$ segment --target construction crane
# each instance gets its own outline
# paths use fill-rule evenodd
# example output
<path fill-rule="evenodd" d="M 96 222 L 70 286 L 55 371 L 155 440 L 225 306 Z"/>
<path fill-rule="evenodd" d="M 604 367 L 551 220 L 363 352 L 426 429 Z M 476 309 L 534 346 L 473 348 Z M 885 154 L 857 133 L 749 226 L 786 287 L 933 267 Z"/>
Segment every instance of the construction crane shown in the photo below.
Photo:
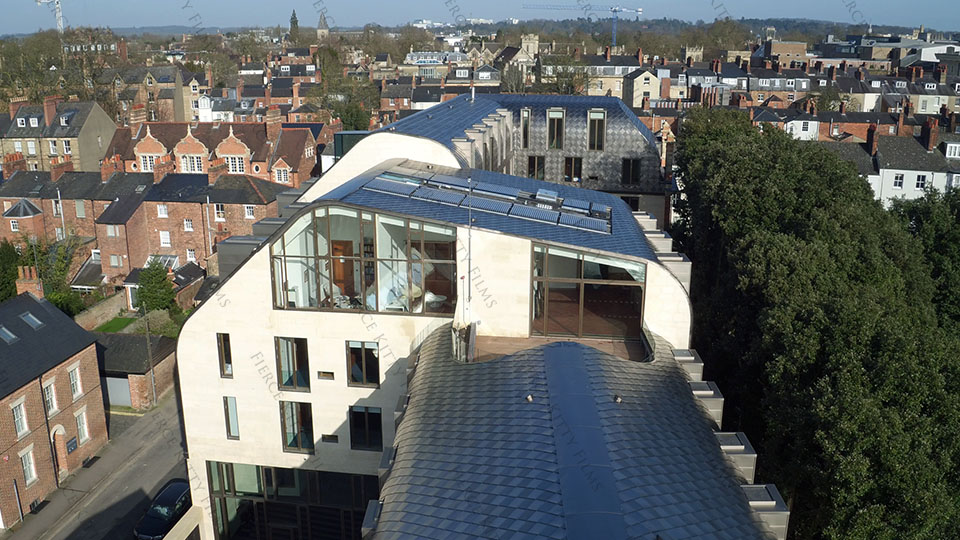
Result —
<path fill-rule="evenodd" d="M 52 3 L 54 6 L 57 23 L 58 32 L 62 35 L 64 31 L 64 25 L 61 4 L 61 0 L 36 0 L 37 5 L 39 6 Z"/>
<path fill-rule="evenodd" d="M 554 10 L 573 10 L 582 11 L 586 13 L 595 10 L 602 10 L 611 12 L 612 16 L 612 47 L 616 47 L 617 25 L 619 13 L 635 13 L 639 16 L 643 12 L 642 8 L 628 8 L 620 6 L 601 6 L 589 4 L 580 4 L 576 5 L 562 4 L 526 4 L 522 6 L 525 9 Z"/>

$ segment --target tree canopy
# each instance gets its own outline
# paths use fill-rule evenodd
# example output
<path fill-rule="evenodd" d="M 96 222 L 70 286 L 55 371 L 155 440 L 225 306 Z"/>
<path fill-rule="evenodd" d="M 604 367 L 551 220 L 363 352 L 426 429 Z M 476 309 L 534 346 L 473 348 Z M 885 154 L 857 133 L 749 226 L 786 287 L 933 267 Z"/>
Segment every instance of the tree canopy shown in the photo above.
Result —
<path fill-rule="evenodd" d="M 146 312 L 169 309 L 175 304 L 175 293 L 173 284 L 168 278 L 167 269 L 157 261 L 153 260 L 140 273 L 138 282 L 137 301 L 137 307 L 144 307 Z"/>
<path fill-rule="evenodd" d="M 757 130 L 740 111 L 695 109 L 687 116 L 678 140 L 678 177 L 684 188 L 674 235 L 693 261 L 694 345 L 704 357 L 708 377 L 718 382 L 727 399 L 724 429 L 745 430 L 759 450 L 759 480 L 775 483 L 789 501 L 793 538 L 866 539 L 960 538 L 960 408 L 957 404 L 957 338 L 938 323 L 934 280 L 921 243 L 914 239 L 896 216 L 885 211 L 853 167 L 818 146 L 797 141 L 778 129 Z"/>

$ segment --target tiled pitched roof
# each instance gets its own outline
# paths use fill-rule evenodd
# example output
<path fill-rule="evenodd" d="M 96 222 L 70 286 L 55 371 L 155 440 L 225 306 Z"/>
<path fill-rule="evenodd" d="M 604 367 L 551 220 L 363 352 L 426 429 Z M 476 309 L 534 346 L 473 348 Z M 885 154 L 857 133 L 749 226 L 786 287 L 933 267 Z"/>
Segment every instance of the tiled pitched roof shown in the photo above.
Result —
<path fill-rule="evenodd" d="M 859 174 L 866 176 L 877 174 L 875 163 L 865 144 L 842 142 L 834 142 L 820 142 L 824 147 L 837 155 L 844 160 L 853 163 L 857 169 Z"/>
<path fill-rule="evenodd" d="M 57 117 L 53 119 L 50 125 L 46 125 L 43 106 L 29 105 L 20 107 L 6 131 L 6 138 L 27 138 L 32 137 L 39 138 L 43 137 L 52 138 L 68 138 L 77 137 L 94 108 L 99 106 L 94 102 L 64 102 L 57 105 L 56 112 Z M 18 127 L 16 120 L 20 118 L 27 119 L 25 127 Z M 38 122 L 38 127 L 30 127 L 29 118 L 36 118 Z M 66 126 L 61 124 L 61 118 L 68 120 Z"/>
<path fill-rule="evenodd" d="M 215 151 L 218 144 L 228 137 L 231 132 L 251 150 L 253 161 L 266 161 L 271 151 L 266 139 L 267 137 L 265 124 L 244 122 L 236 123 L 228 123 L 204 122 L 190 128 L 192 135 L 205 145 L 211 153 Z M 186 135 L 189 124 L 184 122 L 150 122 L 142 125 L 137 134 L 129 135 L 129 129 L 119 129 L 108 147 L 107 156 L 118 154 L 125 160 L 135 159 L 134 149 L 137 143 L 147 135 L 147 126 L 151 135 L 164 145 L 169 153 Z"/>
<path fill-rule="evenodd" d="M 282 158 L 286 164 L 290 166 L 293 172 L 299 171 L 300 159 L 303 154 L 309 139 L 311 137 L 310 130 L 304 128 L 298 129 L 282 129 L 279 142 L 270 164 L 271 168 L 278 160 Z"/>
<path fill-rule="evenodd" d="M 463 364 L 454 361 L 448 325 L 431 334 L 419 350 L 419 360 L 409 386 L 410 400 L 394 439 L 398 452 L 381 491 L 382 508 L 373 539 L 480 537 L 487 538 L 602 538 L 610 540 L 660 537 L 675 540 L 710 538 L 766 539 L 772 536 L 751 508 L 739 485 L 742 481 L 720 450 L 708 416 L 692 395 L 686 374 L 666 350 L 651 363 L 628 362 L 579 343 L 563 342 L 533 348 L 490 362 Z"/>
<path fill-rule="evenodd" d="M 150 368 L 147 358 L 147 337 L 142 335 L 94 332 L 97 343 L 97 355 L 101 374 L 125 376 L 131 374 L 146 374 Z M 176 340 L 163 336 L 150 336 L 152 360 L 154 367 L 176 350 Z"/>
<path fill-rule="evenodd" d="M 877 159 L 880 167 L 886 169 L 895 169 L 915 171 L 946 172 L 948 167 L 944 154 L 938 151 L 928 152 L 918 137 L 881 136 L 878 140 L 878 148 Z"/>

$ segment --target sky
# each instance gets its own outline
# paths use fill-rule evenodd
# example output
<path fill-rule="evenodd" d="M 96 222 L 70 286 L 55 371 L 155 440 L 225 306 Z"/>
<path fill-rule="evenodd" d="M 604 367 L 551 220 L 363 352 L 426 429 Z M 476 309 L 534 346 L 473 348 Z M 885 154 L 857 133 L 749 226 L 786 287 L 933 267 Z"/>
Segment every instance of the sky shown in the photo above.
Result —
<path fill-rule="evenodd" d="M 260 26 L 287 25 L 291 10 L 296 9 L 302 26 L 315 26 L 321 10 L 325 8 L 330 25 L 359 26 L 371 22 L 387 25 L 396 25 L 418 19 L 452 23 L 457 16 L 500 20 L 511 18 L 573 18 L 585 15 L 576 10 L 554 11 L 521 8 L 522 3 L 586 5 L 589 0 L 482 0 L 131 0 L 62 0 L 66 25 L 123 27 L 177 25 L 210 27 Z M 809 18 L 855 24 L 865 22 L 911 26 L 925 25 L 941 30 L 960 30 L 960 11 L 955 0 L 915 0 L 909 3 L 902 0 L 808 0 L 804 2 L 759 2 L 755 0 L 676 0 L 647 5 L 640 1 L 623 0 L 621 6 L 643 8 L 643 18 L 676 18 L 693 21 L 700 19 L 707 21 L 722 16 L 755 18 L 774 17 Z M 38 6 L 35 0 L 1 0 L 0 34 L 16 34 L 56 27 L 51 5 Z"/>

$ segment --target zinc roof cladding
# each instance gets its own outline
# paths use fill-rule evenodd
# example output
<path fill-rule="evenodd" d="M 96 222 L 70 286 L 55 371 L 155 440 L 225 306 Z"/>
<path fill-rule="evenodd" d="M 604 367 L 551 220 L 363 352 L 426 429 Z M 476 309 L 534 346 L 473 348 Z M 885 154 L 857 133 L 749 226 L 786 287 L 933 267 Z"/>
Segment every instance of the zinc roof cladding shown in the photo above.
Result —
<path fill-rule="evenodd" d="M 35 297 L 28 293 L 24 293 L 0 304 L 0 324 L 16 336 L 16 340 L 9 344 L 0 338 L 0 397 L 5 397 L 94 343 L 94 336 L 76 324 L 73 320 L 47 301 Z M 29 312 L 44 325 L 35 330 L 19 316 Z"/>
<path fill-rule="evenodd" d="M 93 332 L 96 339 L 98 363 L 101 374 L 126 376 L 132 374 L 144 375 L 151 369 L 147 359 L 147 341 L 146 336 L 131 334 L 124 334 Z M 176 340 L 163 336 L 152 335 L 150 340 L 152 365 L 156 365 L 176 350 Z"/>
<path fill-rule="evenodd" d="M 877 162 L 880 168 L 905 170 L 923 172 L 947 172 L 949 167 L 944 154 L 936 150 L 928 152 L 918 137 L 880 136 L 878 140 Z"/>
<path fill-rule="evenodd" d="M 739 486 L 740 479 L 722 454 L 708 418 L 690 391 L 685 373 L 669 355 L 668 343 L 652 363 L 628 362 L 582 344 L 565 342 L 540 346 L 489 362 L 462 364 L 453 360 L 448 325 L 431 334 L 420 348 L 419 361 L 409 387 L 410 400 L 396 435 L 397 455 L 381 491 L 383 505 L 373 539 L 454 537 L 610 539 L 663 537 L 678 540 L 700 538 L 770 539 Z"/>
<path fill-rule="evenodd" d="M 554 191 L 562 198 L 578 199 L 611 207 L 611 234 L 604 234 L 483 211 L 366 190 L 364 186 L 384 169 L 371 174 L 358 177 L 321 197 L 322 200 L 337 200 L 347 203 L 390 212 L 451 223 L 463 226 L 468 225 L 471 216 L 475 227 L 533 239 L 655 260 L 655 255 L 626 203 L 618 197 L 607 193 L 476 169 L 458 169 L 453 175 L 462 178 L 470 177 L 476 183 L 484 182 L 518 189 L 532 194 L 542 189 Z M 432 173 L 425 165 L 405 160 L 400 165 Z M 402 170 L 392 169 L 393 174 L 404 174 Z"/>
<path fill-rule="evenodd" d="M 498 108 L 505 108 L 517 114 L 520 109 L 529 108 L 536 114 L 544 114 L 548 108 L 560 107 L 565 109 L 568 129 L 583 120 L 582 128 L 586 131 L 586 116 L 589 109 L 602 108 L 607 111 L 607 130 L 622 128 L 625 122 L 632 124 L 647 140 L 650 145 L 655 146 L 656 142 L 653 134 L 619 98 L 600 96 L 523 95 L 517 94 L 478 94 L 472 101 L 470 94 L 464 94 L 386 126 L 380 130 L 426 137 L 453 148 L 452 139 L 466 136 L 464 132 L 487 116 L 495 113 Z"/>

